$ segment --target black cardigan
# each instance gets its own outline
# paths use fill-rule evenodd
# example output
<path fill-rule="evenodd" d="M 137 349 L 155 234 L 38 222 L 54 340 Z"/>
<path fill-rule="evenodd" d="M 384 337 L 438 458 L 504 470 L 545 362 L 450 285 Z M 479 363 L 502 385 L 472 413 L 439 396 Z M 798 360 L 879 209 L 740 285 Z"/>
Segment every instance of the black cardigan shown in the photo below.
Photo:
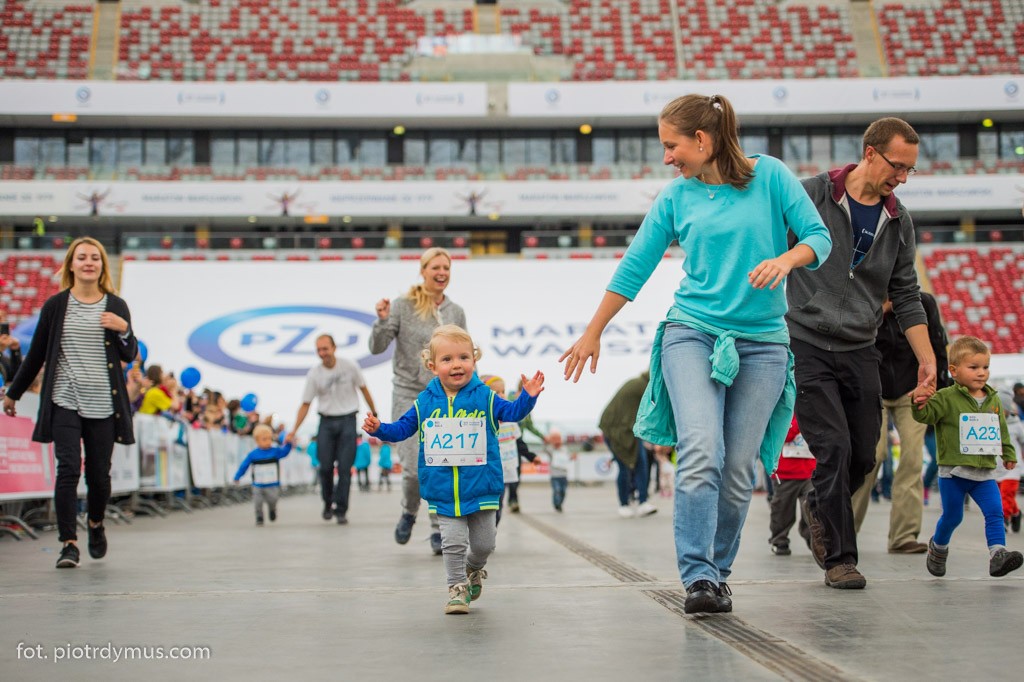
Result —
<path fill-rule="evenodd" d="M 71 290 L 65 289 L 47 300 L 41 310 L 30 348 L 7 391 L 7 396 L 14 400 L 19 400 L 37 376 L 45 361 L 45 370 L 39 412 L 33 436 L 34 441 L 45 443 L 52 442 L 53 386 L 64 322 Z M 138 351 L 137 341 L 132 331 L 130 314 L 126 301 L 113 294 L 107 294 L 106 311 L 114 313 L 127 321 L 129 326 L 127 338 L 122 339 L 117 331 L 105 329 L 105 342 L 115 422 L 115 439 L 117 443 L 126 444 L 134 443 L 132 416 L 125 381 L 120 362 L 132 362 Z"/>

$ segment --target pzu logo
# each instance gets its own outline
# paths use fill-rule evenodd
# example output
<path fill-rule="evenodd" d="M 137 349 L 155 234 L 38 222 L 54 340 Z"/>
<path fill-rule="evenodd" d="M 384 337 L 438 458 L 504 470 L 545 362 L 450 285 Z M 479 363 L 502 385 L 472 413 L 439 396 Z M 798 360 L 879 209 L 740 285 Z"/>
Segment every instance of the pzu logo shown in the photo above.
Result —
<path fill-rule="evenodd" d="M 372 356 L 367 354 L 367 337 L 375 319 L 374 315 L 352 310 L 322 306 L 276 306 L 241 311 L 211 320 L 196 328 L 189 337 L 188 344 L 193 353 L 207 361 L 226 368 L 251 373 L 279 376 L 304 376 L 313 365 L 319 362 L 315 349 L 315 339 L 322 334 L 330 334 L 335 340 L 338 355 L 353 360 L 363 369 L 389 361 L 392 354 L 391 347 L 383 354 Z"/>

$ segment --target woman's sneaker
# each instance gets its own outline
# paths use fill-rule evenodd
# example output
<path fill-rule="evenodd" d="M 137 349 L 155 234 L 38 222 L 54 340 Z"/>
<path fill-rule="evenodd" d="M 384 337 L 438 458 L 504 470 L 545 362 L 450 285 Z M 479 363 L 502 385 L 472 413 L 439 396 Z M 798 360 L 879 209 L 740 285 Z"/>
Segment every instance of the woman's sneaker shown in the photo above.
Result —
<path fill-rule="evenodd" d="M 74 568 L 79 566 L 80 560 L 80 554 L 76 544 L 72 543 L 66 543 L 62 549 L 60 555 L 56 564 L 56 568 Z"/>
<path fill-rule="evenodd" d="M 107 540 L 105 536 L 105 530 L 102 523 L 98 526 L 94 527 L 89 524 L 88 533 L 88 548 L 90 556 L 94 559 L 100 559 L 104 557 L 107 552 Z"/>
<path fill-rule="evenodd" d="M 467 583 L 459 583 L 449 587 L 449 600 L 445 607 L 445 614 L 468 614 L 471 599 Z"/>
<path fill-rule="evenodd" d="M 469 570 L 467 574 L 469 586 L 469 590 L 471 601 L 477 600 L 482 595 L 482 580 L 487 578 L 487 572 L 482 567 L 481 569 Z"/>
<path fill-rule="evenodd" d="M 704 613 L 715 613 L 719 612 L 719 603 L 718 586 L 707 580 L 699 580 L 694 583 L 686 590 L 687 594 L 684 605 L 684 612 L 687 614 Z"/>
<path fill-rule="evenodd" d="M 935 546 L 933 539 L 929 539 L 928 548 L 926 558 L 926 567 L 930 574 L 937 577 L 941 577 L 945 575 L 946 571 L 946 563 L 948 556 L 948 547 L 945 549 L 940 549 Z"/>
<path fill-rule="evenodd" d="M 990 576 L 997 577 L 1001 577 L 1021 567 L 1024 562 L 1024 555 L 1017 551 L 1011 551 L 1004 549 L 998 549 L 991 558 L 989 570 Z"/>

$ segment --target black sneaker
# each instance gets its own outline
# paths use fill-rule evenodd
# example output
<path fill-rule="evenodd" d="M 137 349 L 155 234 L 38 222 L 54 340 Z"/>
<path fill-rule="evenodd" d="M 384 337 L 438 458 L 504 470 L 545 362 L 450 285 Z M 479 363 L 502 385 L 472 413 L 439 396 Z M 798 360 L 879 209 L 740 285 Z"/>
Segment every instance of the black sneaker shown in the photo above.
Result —
<path fill-rule="evenodd" d="M 94 559 L 100 559 L 104 557 L 107 551 L 107 541 L 105 535 L 105 530 L 102 523 L 98 526 L 94 527 L 89 524 L 88 533 L 88 548 L 90 556 Z"/>
<path fill-rule="evenodd" d="M 442 545 L 442 541 L 440 532 L 432 533 L 430 540 L 432 552 L 436 555 L 441 555 L 443 551 Z"/>
<path fill-rule="evenodd" d="M 719 584 L 717 591 L 718 611 L 720 613 L 729 613 L 733 611 L 732 593 L 727 583 L 723 582 Z"/>
<path fill-rule="evenodd" d="M 277 516 L 276 511 L 276 509 L 270 509 L 269 512 L 269 520 L 272 522 L 276 521 Z"/>
<path fill-rule="evenodd" d="M 80 554 L 76 544 L 72 543 L 66 543 L 62 549 L 60 555 L 56 564 L 56 568 L 74 568 L 79 566 L 80 558 Z"/>
<path fill-rule="evenodd" d="M 792 554 L 792 552 L 788 544 L 778 543 L 780 544 L 773 544 L 771 548 L 773 554 L 780 556 L 788 556 Z"/>
<path fill-rule="evenodd" d="M 332 519 L 333 515 L 333 511 L 331 505 L 327 504 L 329 505 L 325 506 L 322 515 L 323 520 L 327 520 L 328 521 Z"/>
<path fill-rule="evenodd" d="M 347 517 L 344 515 L 339 514 L 336 518 L 336 523 L 339 525 L 347 525 L 348 523 Z"/>
<path fill-rule="evenodd" d="M 263 526 L 264 524 L 264 517 L 261 515 L 257 515 L 255 521 L 256 525 L 259 526 Z"/>
<path fill-rule="evenodd" d="M 1024 555 L 1017 551 L 1011 551 L 1004 549 L 1000 549 L 990 558 L 990 575 L 994 577 L 1001 577 L 1021 567 L 1024 562 Z"/>
<path fill-rule="evenodd" d="M 411 536 L 413 526 L 416 521 L 416 516 L 408 513 L 403 513 L 395 529 L 394 534 L 395 541 L 399 544 L 407 544 Z"/>
<path fill-rule="evenodd" d="M 1010 526 L 1013 533 L 1019 533 L 1021 529 L 1022 516 L 1020 510 L 1015 515 L 1010 516 Z"/>
<path fill-rule="evenodd" d="M 687 589 L 687 594 L 683 609 L 686 614 L 705 613 L 719 613 L 718 587 L 710 581 L 704 580 L 698 580 Z"/>

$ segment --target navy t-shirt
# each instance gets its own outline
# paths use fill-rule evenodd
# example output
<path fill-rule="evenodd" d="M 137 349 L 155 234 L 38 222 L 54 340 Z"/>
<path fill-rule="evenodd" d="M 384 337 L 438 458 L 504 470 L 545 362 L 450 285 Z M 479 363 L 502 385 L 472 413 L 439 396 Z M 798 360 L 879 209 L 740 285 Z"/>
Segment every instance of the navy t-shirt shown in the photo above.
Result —
<path fill-rule="evenodd" d="M 854 248 L 852 258 L 851 267 L 857 266 L 865 256 L 873 242 L 883 206 L 881 199 L 874 205 L 861 204 L 847 194 L 850 209 Z"/>

